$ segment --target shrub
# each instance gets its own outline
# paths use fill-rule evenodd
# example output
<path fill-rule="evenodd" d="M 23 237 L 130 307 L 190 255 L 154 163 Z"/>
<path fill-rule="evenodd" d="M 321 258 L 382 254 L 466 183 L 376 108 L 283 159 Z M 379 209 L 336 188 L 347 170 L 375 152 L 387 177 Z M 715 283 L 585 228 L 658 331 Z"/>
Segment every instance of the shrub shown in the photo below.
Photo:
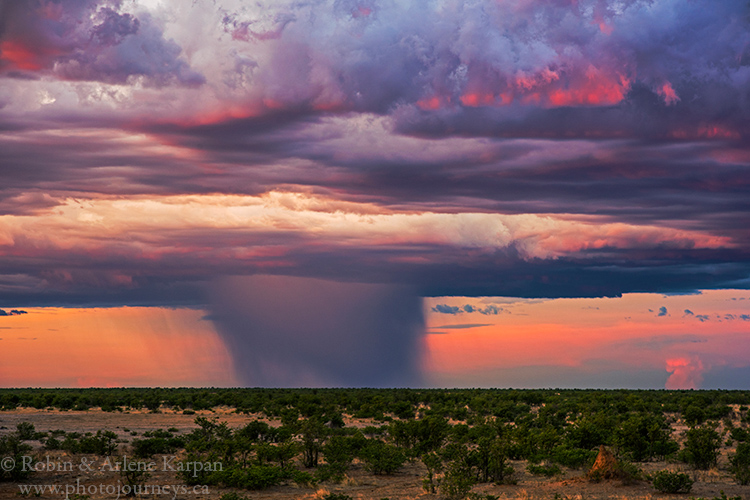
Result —
<path fill-rule="evenodd" d="M 690 405 L 684 410 L 683 415 L 686 423 L 691 426 L 702 424 L 706 418 L 705 413 L 703 409 L 696 405 Z"/>
<path fill-rule="evenodd" d="M 306 468 L 317 467 L 319 454 L 321 450 L 321 440 L 325 437 L 326 429 L 323 424 L 316 419 L 306 419 L 301 425 L 303 463 Z"/>
<path fill-rule="evenodd" d="M 427 476 L 423 478 L 423 489 L 428 493 L 436 494 L 440 482 L 437 475 L 443 472 L 444 466 L 441 457 L 434 452 L 430 452 L 423 455 L 421 459 L 427 470 Z"/>
<path fill-rule="evenodd" d="M 727 497 L 727 496 L 723 490 L 720 490 L 720 496 L 716 496 L 710 499 L 703 497 L 695 498 L 691 498 L 691 500 L 743 500 L 741 496 L 731 497 Z"/>
<path fill-rule="evenodd" d="M 323 496 L 322 500 L 352 500 L 352 497 L 343 493 L 328 493 L 327 495 Z"/>
<path fill-rule="evenodd" d="M 654 474 L 652 484 L 656 490 L 662 493 L 687 493 L 691 491 L 693 483 L 693 481 L 687 474 L 667 471 L 663 470 L 664 471 L 659 471 Z"/>
<path fill-rule="evenodd" d="M 125 462 L 126 456 L 122 460 L 117 462 L 119 467 L 119 473 L 125 484 L 128 487 L 126 497 L 135 497 L 137 492 L 146 482 L 152 475 L 147 471 L 145 467 L 135 466 L 137 467 L 129 467 L 125 466 Z"/>
<path fill-rule="evenodd" d="M 750 484 L 750 443 L 743 442 L 738 444 L 736 452 L 730 459 L 730 469 L 738 483 L 742 485 L 746 485 Z"/>
<path fill-rule="evenodd" d="M 25 441 L 34 439 L 35 427 L 32 423 L 28 422 L 19 422 L 16 427 L 18 436 L 20 440 Z"/>
<path fill-rule="evenodd" d="M 32 471 L 23 467 L 23 457 L 28 455 L 32 450 L 31 446 L 22 442 L 18 435 L 14 433 L 0 437 L 0 458 L 13 458 L 12 463 L 9 459 L 11 466 L 3 463 L 4 467 L 0 469 L 0 481 L 16 481 L 24 479 L 30 475 Z"/>
<path fill-rule="evenodd" d="M 49 437 L 43 441 L 43 445 L 46 450 L 56 450 L 61 449 L 61 443 L 56 437 L 52 436 Z"/>
<path fill-rule="evenodd" d="M 331 480 L 339 483 L 343 478 L 353 459 L 355 454 L 356 440 L 343 436 L 332 436 L 322 448 L 323 456 L 327 463 L 319 467 L 318 472 L 318 476 L 322 481 Z"/>
<path fill-rule="evenodd" d="M 227 493 L 221 496 L 219 500 L 249 500 L 248 497 L 241 496 L 235 492 L 230 492 L 232 493 Z"/>
<path fill-rule="evenodd" d="M 388 444 L 378 440 L 370 440 L 361 452 L 360 456 L 364 462 L 365 469 L 376 475 L 385 474 L 392 474 L 402 467 L 406 460 L 406 455 L 400 447 Z"/>
<path fill-rule="evenodd" d="M 597 450 L 586 450 L 578 448 L 570 448 L 562 446 L 559 446 L 554 448 L 551 455 L 551 459 L 555 462 L 561 465 L 572 468 L 580 468 L 586 465 L 593 463 L 597 455 Z"/>
<path fill-rule="evenodd" d="M 500 438 L 480 438 L 476 449 L 472 450 L 467 457 L 467 463 L 476 469 L 477 473 L 477 480 L 480 482 L 486 482 L 503 483 L 512 482 L 512 476 L 515 472 L 512 466 L 508 465 L 506 447 Z"/>
<path fill-rule="evenodd" d="M 475 475 L 473 469 L 463 460 L 459 459 L 450 463 L 444 476 L 440 484 L 440 492 L 450 500 L 461 500 L 466 498 L 476 481 Z"/>
<path fill-rule="evenodd" d="M 682 460 L 691 465 L 696 469 L 706 470 L 717 463 L 718 453 L 721 441 L 719 434 L 712 428 L 708 427 L 692 428 L 686 432 L 686 443 L 681 455 Z"/>
<path fill-rule="evenodd" d="M 624 484 L 630 484 L 641 479 L 642 477 L 642 472 L 639 467 L 632 463 L 621 459 L 618 462 L 615 472 L 615 476 Z"/>
<path fill-rule="evenodd" d="M 291 477 L 295 484 L 300 486 L 309 488 L 313 487 L 317 484 L 317 480 L 314 475 L 306 471 L 301 471 L 297 469 L 291 469 Z"/>
<path fill-rule="evenodd" d="M 228 487 L 244 488 L 250 490 L 261 490 L 281 483 L 288 475 L 279 467 L 271 465 L 255 465 L 247 468 L 243 468 L 236 466 L 231 466 L 217 474 L 220 483 Z"/>
<path fill-rule="evenodd" d="M 679 446 L 670 436 L 670 429 L 663 415 L 645 414 L 634 414 L 621 423 L 615 434 L 615 442 L 621 451 L 629 455 L 632 460 L 639 462 L 645 461 L 656 457 L 661 459 L 679 450 Z"/>
<path fill-rule="evenodd" d="M 563 473 L 559 466 L 555 464 L 549 465 L 541 465 L 529 464 L 527 467 L 527 471 L 533 475 L 548 477 L 549 478 Z"/>
<path fill-rule="evenodd" d="M 104 431 L 98 430 L 96 435 L 88 435 L 81 438 L 79 442 L 79 451 L 82 453 L 95 454 L 103 456 L 109 456 L 117 451 L 117 435 L 111 431 Z"/>
<path fill-rule="evenodd" d="M 170 438 L 158 437 L 151 437 L 141 440 L 135 439 L 132 443 L 134 455 L 140 458 L 147 458 L 157 454 L 168 454 L 173 453 L 178 449 L 184 447 L 184 440 L 180 438 L 168 437 Z"/>

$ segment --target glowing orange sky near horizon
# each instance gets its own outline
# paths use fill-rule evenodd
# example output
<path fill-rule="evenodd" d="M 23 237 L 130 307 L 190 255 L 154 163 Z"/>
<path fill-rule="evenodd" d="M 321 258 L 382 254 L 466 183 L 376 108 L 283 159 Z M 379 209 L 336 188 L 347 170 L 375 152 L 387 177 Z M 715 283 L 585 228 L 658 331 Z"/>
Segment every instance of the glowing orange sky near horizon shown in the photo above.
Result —
<path fill-rule="evenodd" d="M 0 318 L 0 386 L 6 387 L 175 386 L 235 386 L 231 359 L 223 343 L 214 330 L 211 322 L 201 319 L 205 314 L 203 310 L 136 307 L 111 308 L 23 308 L 28 314 Z"/>
<path fill-rule="evenodd" d="M 546 367 L 589 373 L 593 382 L 597 371 L 619 370 L 625 373 L 649 370 L 653 372 L 663 371 L 664 387 L 673 389 L 700 388 L 705 373 L 714 368 L 731 367 L 738 368 L 750 365 L 750 292 L 739 290 L 716 290 L 694 295 L 627 294 L 620 298 L 568 299 L 519 299 L 454 297 L 426 299 L 425 308 L 429 312 L 426 342 L 425 369 L 437 385 L 456 384 L 482 386 L 505 386 L 509 383 L 502 377 L 513 370 L 535 367 L 541 371 Z M 494 304 L 499 310 L 497 314 L 466 313 L 440 314 L 432 310 L 438 304 L 462 308 L 466 303 L 480 309 Z M 549 380 L 550 387 L 567 385 L 565 380 Z M 623 379 L 622 386 L 628 386 L 628 381 Z"/>
<path fill-rule="evenodd" d="M 650 373 L 657 385 L 669 388 L 700 388 L 705 375 L 715 369 L 750 366 L 750 292 L 742 290 L 716 290 L 694 295 L 627 294 L 620 298 L 568 299 L 520 299 L 497 297 L 441 297 L 424 299 L 428 332 L 424 339 L 423 367 L 426 385 L 446 387 L 561 387 L 582 384 L 596 387 L 598 377 L 618 369 L 622 387 L 638 385 L 638 373 Z M 0 387 L 177 386 L 236 386 L 237 382 L 229 352 L 203 310 L 180 308 L 119 307 L 115 308 L 23 308 L 29 314 L 0 317 Z M 476 309 L 497 308 L 497 315 L 472 312 L 444 314 L 433 311 L 438 304 L 462 308 L 468 303 Z M 533 372 L 533 381 L 522 378 Z"/>

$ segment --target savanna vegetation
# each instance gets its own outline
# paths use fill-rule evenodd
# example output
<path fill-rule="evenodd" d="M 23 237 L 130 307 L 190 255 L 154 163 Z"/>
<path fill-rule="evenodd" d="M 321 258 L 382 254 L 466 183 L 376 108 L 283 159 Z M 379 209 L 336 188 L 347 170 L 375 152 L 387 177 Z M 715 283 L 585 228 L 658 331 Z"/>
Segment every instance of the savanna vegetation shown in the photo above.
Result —
<path fill-rule="evenodd" d="M 459 390 L 366 389 L 94 389 L 78 390 L 0 389 L 0 404 L 5 412 L 21 408 L 80 410 L 174 412 L 195 416 L 193 431 L 181 433 L 174 429 L 157 429 L 124 438 L 108 429 L 85 433 L 58 430 L 39 431 L 25 421 L 13 429 L 0 430 L 0 456 L 18 457 L 31 451 L 30 442 L 37 442 L 41 450 L 140 459 L 175 454 L 175 474 L 185 485 L 204 485 L 253 491 L 284 485 L 300 488 L 343 483 L 354 468 L 379 477 L 397 474 L 408 464 L 420 464 L 422 491 L 444 499 L 465 499 L 480 485 L 506 485 L 515 483 L 523 472 L 552 481 L 574 470 L 590 480 L 649 481 L 656 492 L 689 493 L 695 482 L 693 471 L 714 470 L 739 486 L 750 483 L 750 436 L 748 414 L 750 391 Z M 220 406 L 231 408 L 234 413 L 247 415 L 246 424 L 232 427 L 206 411 Z M 603 444 L 617 458 L 612 470 L 589 471 Z M 9 470 L 0 475 L 0 481 L 20 481 L 20 471 Z M 145 477 L 123 478 L 133 485 Z M 208 464 L 200 470 L 188 466 L 195 463 Z M 650 475 L 641 469 L 650 463 Z"/>

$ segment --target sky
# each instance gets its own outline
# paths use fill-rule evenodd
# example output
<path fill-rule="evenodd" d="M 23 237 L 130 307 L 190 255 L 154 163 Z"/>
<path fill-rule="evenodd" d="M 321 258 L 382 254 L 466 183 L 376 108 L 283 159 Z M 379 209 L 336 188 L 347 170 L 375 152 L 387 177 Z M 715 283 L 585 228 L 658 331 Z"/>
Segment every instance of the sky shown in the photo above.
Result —
<path fill-rule="evenodd" d="M 750 139 L 750 7 L 745 1 L 711 0 L 336 0 L 330 1 L 0 0 L 0 386 L 397 386 L 750 388 Z"/>

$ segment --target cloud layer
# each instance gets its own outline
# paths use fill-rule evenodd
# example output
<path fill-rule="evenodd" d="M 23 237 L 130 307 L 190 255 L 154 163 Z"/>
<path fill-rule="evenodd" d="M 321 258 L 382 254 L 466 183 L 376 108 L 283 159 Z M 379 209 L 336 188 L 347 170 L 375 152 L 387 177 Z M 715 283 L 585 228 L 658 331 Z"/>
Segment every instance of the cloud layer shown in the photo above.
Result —
<path fill-rule="evenodd" d="M 4 2 L 0 8 L 0 257 L 0 301 L 10 307 L 33 305 L 204 304 L 214 277 L 266 273 L 406 286 L 423 295 L 611 296 L 633 291 L 678 292 L 710 288 L 750 286 L 750 240 L 744 222 L 749 212 L 750 16 L 746 3 L 731 1 L 465 1 L 395 2 L 382 0 L 248 3 L 237 1 L 145 4 L 112 0 Z"/>

